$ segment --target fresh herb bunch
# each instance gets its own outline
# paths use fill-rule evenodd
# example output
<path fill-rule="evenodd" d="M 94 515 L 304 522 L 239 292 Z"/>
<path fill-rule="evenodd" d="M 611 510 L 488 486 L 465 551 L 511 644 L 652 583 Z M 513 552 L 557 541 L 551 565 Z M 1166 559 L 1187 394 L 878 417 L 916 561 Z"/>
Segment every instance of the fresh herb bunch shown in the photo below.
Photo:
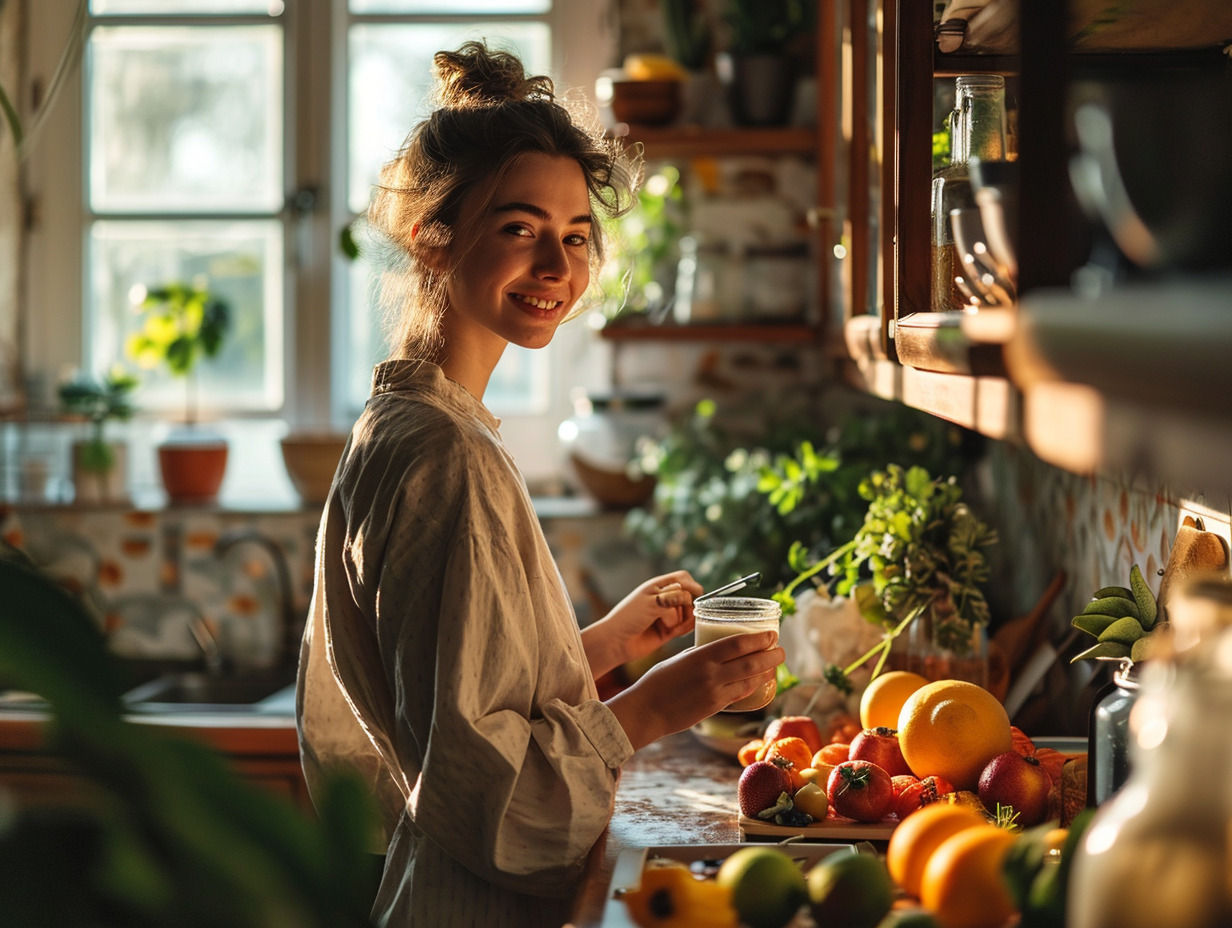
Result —
<path fill-rule="evenodd" d="M 777 596 L 786 611 L 794 611 L 794 590 L 825 570 L 836 579 L 836 593 L 855 596 L 867 618 L 886 627 L 886 638 L 849 667 L 826 675 L 839 686 L 846 675 L 875 654 L 880 655 L 874 676 L 883 665 L 895 637 L 922 615 L 930 626 L 934 643 L 962 655 L 968 651 L 974 630 L 989 621 L 989 607 L 980 586 L 988 581 L 991 572 L 983 550 L 996 542 L 996 533 L 971 512 L 954 477 L 934 479 L 926 468 L 891 465 L 862 479 L 858 493 L 869 503 L 863 522 L 852 539 L 820 560 L 811 562 L 802 545 L 793 546 L 788 559 L 799 574 Z"/>
<path fill-rule="evenodd" d="M 99 381 L 83 373 L 60 385 L 58 393 L 63 407 L 69 414 L 83 417 L 91 423 L 90 437 L 83 447 L 80 460 L 81 466 L 86 472 L 102 474 L 109 472 L 115 463 L 114 453 L 105 440 L 105 423 L 112 419 L 124 421 L 131 418 L 135 410 L 129 398 L 138 383 L 138 379 L 117 364 Z"/>
<path fill-rule="evenodd" d="M 668 566 L 688 569 L 707 589 L 756 570 L 762 571 L 764 590 L 787 584 L 802 569 L 797 562 L 816 560 L 856 532 L 868 505 L 859 496 L 859 485 L 872 469 L 894 459 L 949 470 L 957 469 L 967 451 L 962 430 L 899 404 L 875 404 L 823 431 L 812 416 L 787 417 L 755 435 L 739 435 L 721 425 L 718 404 L 704 399 L 661 440 L 643 446 L 642 469 L 658 478 L 652 505 L 629 512 L 624 528 L 642 551 Z M 788 558 L 794 548 L 797 564 Z"/>

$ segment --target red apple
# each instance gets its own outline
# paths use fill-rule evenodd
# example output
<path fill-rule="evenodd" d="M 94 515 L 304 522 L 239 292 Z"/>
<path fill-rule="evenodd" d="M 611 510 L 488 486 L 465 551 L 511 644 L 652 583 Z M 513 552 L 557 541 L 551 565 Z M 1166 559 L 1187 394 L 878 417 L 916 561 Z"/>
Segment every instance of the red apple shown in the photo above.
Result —
<path fill-rule="evenodd" d="M 1048 798 L 1052 784 L 1051 777 L 1035 757 L 1022 755 L 1012 750 L 996 756 L 985 766 L 979 778 L 978 795 L 981 801 L 990 812 L 995 812 L 997 805 L 1010 806 L 1018 813 L 1018 824 L 1025 828 L 1044 823 L 1048 813 Z"/>
<path fill-rule="evenodd" d="M 788 772 L 772 762 L 762 761 L 755 761 L 743 770 L 738 782 L 738 803 L 741 811 L 746 817 L 755 818 L 759 812 L 774 805 L 782 792 L 792 793 Z"/>
<path fill-rule="evenodd" d="M 831 773 L 826 787 L 830 806 L 836 814 L 865 823 L 878 822 L 891 811 L 894 799 L 891 778 L 887 772 L 876 764 L 862 760 L 851 760 L 838 765 Z"/>
<path fill-rule="evenodd" d="M 865 760 L 876 764 L 888 773 L 891 777 L 901 775 L 912 775 L 912 771 L 905 760 L 899 745 L 897 733 L 894 729 L 879 727 L 863 730 L 852 739 L 849 751 L 849 760 Z"/>
<path fill-rule="evenodd" d="M 763 741 L 768 744 L 775 740 L 788 737 L 799 737 L 809 746 L 809 750 L 815 754 L 825 743 L 822 737 L 819 727 L 813 718 L 809 716 L 784 716 L 775 718 L 770 722 L 763 736 Z"/>

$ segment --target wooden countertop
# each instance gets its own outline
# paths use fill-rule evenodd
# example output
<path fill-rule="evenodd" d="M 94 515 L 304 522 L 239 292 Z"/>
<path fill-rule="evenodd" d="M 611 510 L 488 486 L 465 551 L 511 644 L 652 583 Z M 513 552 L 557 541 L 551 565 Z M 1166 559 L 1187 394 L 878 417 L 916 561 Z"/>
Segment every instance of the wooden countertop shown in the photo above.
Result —
<path fill-rule="evenodd" d="M 592 851 L 584 884 L 578 897 L 573 924 L 578 928 L 597 928 L 601 925 L 604 905 L 615 864 L 620 852 L 628 847 L 704 844 L 732 844 L 741 842 L 736 801 L 736 786 L 741 768 L 735 758 L 727 758 L 700 744 L 688 731 L 667 737 L 641 750 L 624 766 L 610 824 Z"/>

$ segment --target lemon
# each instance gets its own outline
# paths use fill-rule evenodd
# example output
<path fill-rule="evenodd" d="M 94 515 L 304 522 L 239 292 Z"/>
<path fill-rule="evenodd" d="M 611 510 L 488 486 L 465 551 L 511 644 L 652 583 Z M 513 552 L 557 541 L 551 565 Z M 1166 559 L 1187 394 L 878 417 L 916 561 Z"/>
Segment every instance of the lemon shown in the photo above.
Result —
<path fill-rule="evenodd" d="M 810 870 L 807 879 L 807 887 L 813 919 L 820 925 L 841 925 L 845 928 L 874 928 L 891 909 L 894 897 L 894 885 L 884 863 L 875 855 L 858 853 L 854 851 L 843 851 L 826 856 Z"/>
<path fill-rule="evenodd" d="M 808 896 L 804 876 L 794 861 L 785 853 L 773 847 L 746 847 L 733 852 L 721 866 L 716 876 L 716 883 L 731 890 L 732 902 L 743 924 L 751 928 L 781 928 L 793 919 Z"/>

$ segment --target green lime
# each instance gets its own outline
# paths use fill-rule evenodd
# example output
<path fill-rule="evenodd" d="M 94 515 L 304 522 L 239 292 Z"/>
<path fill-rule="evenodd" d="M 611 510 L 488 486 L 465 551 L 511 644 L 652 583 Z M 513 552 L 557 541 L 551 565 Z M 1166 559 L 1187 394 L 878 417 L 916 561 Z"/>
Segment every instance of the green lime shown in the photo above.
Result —
<path fill-rule="evenodd" d="M 804 876 L 795 862 L 785 853 L 773 847 L 755 847 L 751 846 L 734 851 L 722 864 L 716 876 L 717 884 L 730 888 L 733 903 L 742 923 L 750 928 L 781 928 L 794 918 L 808 898 Z"/>
<path fill-rule="evenodd" d="M 841 851 L 824 858 L 810 870 L 807 879 L 808 894 L 814 919 L 821 925 L 841 925 L 845 928 L 874 928 L 892 908 L 894 896 L 894 884 L 882 860 L 877 856 L 849 851 Z"/>

